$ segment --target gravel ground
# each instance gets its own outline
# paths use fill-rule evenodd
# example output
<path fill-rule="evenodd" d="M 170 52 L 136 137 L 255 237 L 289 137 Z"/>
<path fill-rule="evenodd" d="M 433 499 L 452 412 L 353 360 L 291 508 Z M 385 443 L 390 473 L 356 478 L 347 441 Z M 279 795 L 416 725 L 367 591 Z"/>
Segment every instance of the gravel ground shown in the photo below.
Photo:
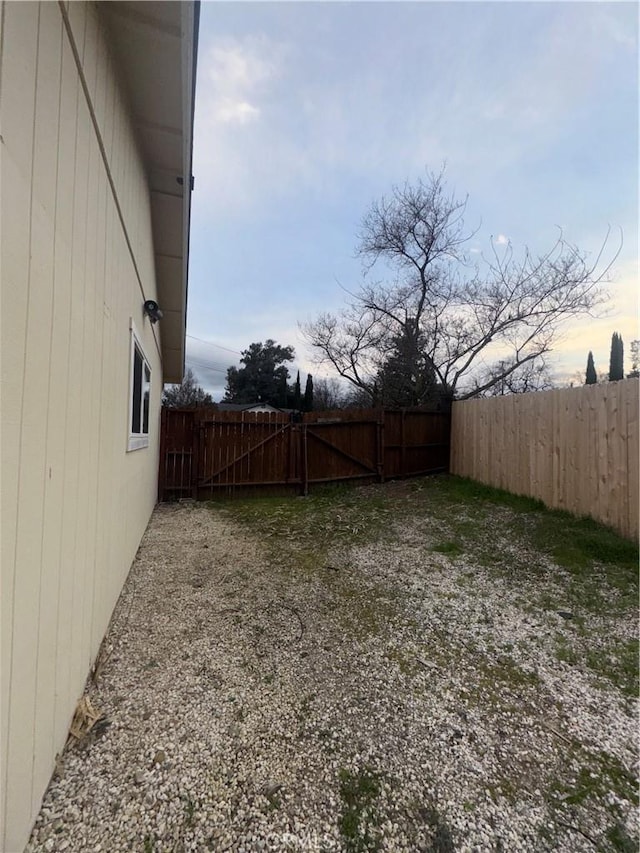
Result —
<path fill-rule="evenodd" d="M 382 510 L 372 519 L 386 534 L 361 536 L 356 523 L 351 544 L 338 506 L 322 534 L 331 543 L 323 550 L 239 521 L 224 506 L 160 505 L 154 513 L 105 640 L 98 677 L 87 684 L 87 695 L 109 724 L 77 742 L 71 738 L 43 802 L 27 851 L 312 851 L 633 850 L 638 828 L 635 800 L 637 702 L 588 670 L 557 658 L 555 638 L 570 627 L 563 572 L 550 561 L 543 589 L 554 608 L 531 606 L 540 593 L 540 582 L 496 577 L 483 562 L 466 553 L 440 553 L 430 547 L 448 533 L 445 521 L 435 519 L 429 528 L 409 515 L 391 518 Z M 638 623 L 632 617 L 589 616 L 586 625 L 592 636 L 635 637 Z M 523 546 L 499 537 L 499 524 L 508 524 L 508 511 L 496 508 L 495 545 L 508 560 L 510 547 L 523 560 Z"/>

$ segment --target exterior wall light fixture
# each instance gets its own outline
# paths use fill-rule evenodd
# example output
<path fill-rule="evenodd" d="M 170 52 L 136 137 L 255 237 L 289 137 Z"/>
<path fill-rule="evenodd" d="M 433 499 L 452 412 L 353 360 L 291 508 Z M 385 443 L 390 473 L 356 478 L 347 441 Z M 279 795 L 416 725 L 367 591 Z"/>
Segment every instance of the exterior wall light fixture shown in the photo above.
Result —
<path fill-rule="evenodd" d="M 144 302 L 143 310 L 145 314 L 150 318 L 150 322 L 154 324 L 163 317 L 163 313 L 159 307 L 157 302 L 153 300 L 148 300 Z"/>

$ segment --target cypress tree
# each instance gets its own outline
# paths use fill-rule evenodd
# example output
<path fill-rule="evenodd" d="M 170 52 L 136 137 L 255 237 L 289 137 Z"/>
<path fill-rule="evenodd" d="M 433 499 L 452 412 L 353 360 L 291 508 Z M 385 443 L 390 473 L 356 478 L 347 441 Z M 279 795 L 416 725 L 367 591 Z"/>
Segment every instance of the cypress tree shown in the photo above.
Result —
<path fill-rule="evenodd" d="M 297 411 L 301 411 L 301 404 L 302 400 L 301 396 L 300 375 L 298 370 L 294 391 L 294 399 L 293 408 Z"/>
<path fill-rule="evenodd" d="M 623 341 L 621 336 L 615 331 L 612 336 L 610 357 L 609 378 L 610 381 L 617 381 L 624 378 L 624 362 Z"/>
<path fill-rule="evenodd" d="M 597 384 L 597 375 L 594 363 L 593 354 L 589 350 L 586 371 L 586 375 L 585 384 Z"/>
<path fill-rule="evenodd" d="M 307 377 L 304 395 L 303 405 L 303 409 L 305 412 L 309 412 L 313 410 L 313 382 L 312 375 L 308 373 Z"/>

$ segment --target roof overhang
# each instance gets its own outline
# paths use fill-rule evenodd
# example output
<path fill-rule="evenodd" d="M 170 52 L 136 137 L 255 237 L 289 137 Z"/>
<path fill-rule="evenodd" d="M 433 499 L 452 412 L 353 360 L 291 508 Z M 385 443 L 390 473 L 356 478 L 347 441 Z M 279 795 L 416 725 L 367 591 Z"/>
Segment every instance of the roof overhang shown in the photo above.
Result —
<path fill-rule="evenodd" d="M 157 299 L 164 316 L 159 325 L 164 381 L 180 383 L 184 372 L 192 163 L 194 101 L 199 15 L 199 1 L 151 0 L 100 3 L 111 36 L 114 51 L 128 95 L 132 116 L 149 182 L 157 287 Z"/>

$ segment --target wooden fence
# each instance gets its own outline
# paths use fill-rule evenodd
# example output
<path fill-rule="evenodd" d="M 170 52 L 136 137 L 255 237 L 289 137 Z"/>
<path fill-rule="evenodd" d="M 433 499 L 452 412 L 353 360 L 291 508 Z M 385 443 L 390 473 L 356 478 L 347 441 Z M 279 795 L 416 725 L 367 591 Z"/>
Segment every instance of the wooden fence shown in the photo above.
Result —
<path fill-rule="evenodd" d="M 638 491 L 639 449 L 638 413 L 640 384 L 636 378 L 618 382 L 453 403 L 451 445 L 451 472 L 515 493 L 541 499 L 547 506 L 566 510 L 578 515 L 588 515 L 614 528 L 628 538 L 638 539 L 639 519 Z"/>
<path fill-rule="evenodd" d="M 371 409 L 307 413 L 297 422 L 287 414 L 221 412 L 209 407 L 185 409 L 162 409 L 159 479 L 159 501 L 184 497 L 211 498 L 255 492 L 270 494 L 293 492 L 306 494 L 312 484 L 349 480 L 386 479 L 448 470 L 449 454 L 450 414 L 413 409 L 396 411 Z"/>

